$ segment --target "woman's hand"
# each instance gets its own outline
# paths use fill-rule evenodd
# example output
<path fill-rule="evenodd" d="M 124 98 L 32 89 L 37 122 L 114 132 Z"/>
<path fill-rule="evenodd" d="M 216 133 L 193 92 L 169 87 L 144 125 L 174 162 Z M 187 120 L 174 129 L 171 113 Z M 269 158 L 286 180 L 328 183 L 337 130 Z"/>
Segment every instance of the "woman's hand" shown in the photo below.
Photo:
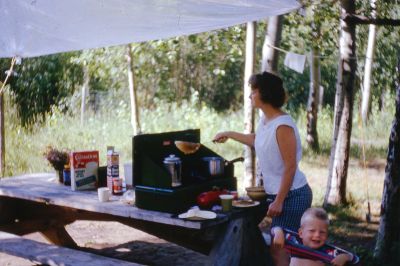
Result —
<path fill-rule="evenodd" d="M 217 133 L 213 139 L 213 142 L 221 143 L 225 143 L 228 140 L 229 136 L 229 132 L 220 132 L 218 133 Z"/>
<path fill-rule="evenodd" d="M 270 204 L 268 208 L 267 215 L 267 216 L 274 217 L 281 215 L 283 206 L 283 203 L 279 202 L 275 200 L 271 203 Z"/>

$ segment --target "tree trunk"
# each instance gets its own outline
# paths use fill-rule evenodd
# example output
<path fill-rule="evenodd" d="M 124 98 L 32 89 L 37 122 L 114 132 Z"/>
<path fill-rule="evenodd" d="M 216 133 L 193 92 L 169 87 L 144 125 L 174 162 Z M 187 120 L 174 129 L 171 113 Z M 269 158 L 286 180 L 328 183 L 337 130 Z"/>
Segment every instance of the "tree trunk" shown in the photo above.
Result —
<path fill-rule="evenodd" d="M 246 49 L 244 81 L 244 123 L 245 127 L 244 132 L 245 134 L 254 133 L 254 109 L 250 98 L 251 90 L 250 86 L 248 85 L 248 81 L 250 77 L 253 73 L 255 64 L 256 32 L 256 22 L 247 22 L 246 41 Z M 244 188 L 255 185 L 255 152 L 253 148 L 245 145 L 244 152 L 244 159 L 245 157 L 244 166 L 244 178 L 243 182 Z"/>
<path fill-rule="evenodd" d="M 324 200 L 324 206 L 342 204 L 346 204 L 346 188 L 348 164 L 349 160 L 350 139 L 352 127 L 352 121 L 354 98 L 354 85 L 356 66 L 355 24 L 349 24 L 342 20 L 340 22 L 340 53 L 338 69 L 338 77 L 336 87 L 335 109 L 334 128 L 332 145 L 331 150 L 327 188 Z M 354 0 L 341 0 L 341 9 L 342 17 L 348 13 L 355 13 L 355 4 Z"/>
<path fill-rule="evenodd" d="M 139 114 L 137 100 L 137 94 L 136 89 L 134 85 L 134 69 L 132 45 L 130 44 L 126 46 L 126 57 L 127 61 L 128 79 L 130 96 L 131 108 L 131 123 L 133 130 L 133 135 L 141 134 L 139 133 L 141 132 L 140 125 Z"/>
<path fill-rule="evenodd" d="M 2 92 L 0 92 L 0 177 L 4 177 L 5 167 L 5 130 L 4 111 L 4 93 Z M 2 85 L 1 83 L 0 81 L 0 85 Z"/>
<path fill-rule="evenodd" d="M 320 87 L 320 70 L 319 49 L 318 44 L 312 46 L 311 53 L 310 76 L 310 85 L 308 101 L 307 108 L 307 133 L 306 140 L 311 149 L 315 151 L 319 151 L 319 145 L 317 128 L 318 112 L 319 107 Z M 313 38 L 318 40 L 320 36 L 320 29 L 319 24 L 314 21 L 312 25 L 313 34 Z M 311 11 L 315 12 L 314 11 L 315 6 L 313 6 Z"/>
<path fill-rule="evenodd" d="M 81 124 L 83 125 L 85 120 L 86 106 L 86 100 L 87 96 L 89 93 L 89 80 L 90 82 L 89 70 L 87 65 L 84 65 L 83 68 L 84 73 L 83 78 L 84 79 L 83 82 L 84 82 L 81 90 Z"/>
<path fill-rule="evenodd" d="M 320 64 L 318 56 L 319 54 L 319 50 L 316 46 L 314 49 L 313 47 L 311 53 L 312 57 L 312 61 L 310 67 L 311 80 L 307 108 L 307 133 L 306 140 L 312 150 L 316 151 L 319 150 L 318 134 L 317 129 L 318 111 L 319 101 L 320 73 Z"/>
<path fill-rule="evenodd" d="M 373 58 L 375 49 L 376 37 L 376 25 L 371 24 L 369 27 L 368 45 L 367 49 L 365 66 L 364 71 L 364 76 L 362 92 L 361 116 L 364 124 L 366 124 L 370 110 L 370 105 L 371 83 L 371 75 L 373 62 Z M 370 0 L 372 9 L 372 13 L 371 14 L 372 18 L 376 18 L 376 0 Z"/>
<path fill-rule="evenodd" d="M 395 103 L 396 107 L 394 122 L 393 122 L 389 139 L 389 143 L 387 159 L 387 163 L 385 171 L 385 175 L 384 188 L 382 197 L 380 222 L 374 256 L 378 258 L 383 264 L 394 262 L 397 257 L 398 260 L 398 249 L 400 242 L 400 167 L 399 169 L 400 161 L 400 89 L 400 56 L 399 54 L 397 69 L 397 84 L 396 99 Z"/>
<path fill-rule="evenodd" d="M 262 71 L 277 72 L 279 55 L 277 54 L 280 52 L 272 47 L 279 47 L 281 39 L 282 28 L 283 20 L 283 15 L 280 16 L 273 16 L 268 19 L 268 24 L 267 33 L 265 37 L 262 53 Z"/>

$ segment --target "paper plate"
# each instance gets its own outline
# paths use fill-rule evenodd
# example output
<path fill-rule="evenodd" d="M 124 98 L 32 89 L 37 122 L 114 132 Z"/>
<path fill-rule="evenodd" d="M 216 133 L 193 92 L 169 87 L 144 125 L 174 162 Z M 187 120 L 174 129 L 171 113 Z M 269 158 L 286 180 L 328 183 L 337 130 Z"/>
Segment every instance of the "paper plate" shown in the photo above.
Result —
<path fill-rule="evenodd" d="M 235 200 L 232 202 L 232 206 L 235 207 L 241 208 L 252 207 L 259 205 L 260 203 L 259 201 L 245 200 Z"/>
<path fill-rule="evenodd" d="M 212 211 L 194 210 L 189 210 L 188 212 L 178 215 L 178 217 L 182 219 L 195 220 L 201 220 L 214 219 L 217 217 L 216 213 L 212 212 Z"/>

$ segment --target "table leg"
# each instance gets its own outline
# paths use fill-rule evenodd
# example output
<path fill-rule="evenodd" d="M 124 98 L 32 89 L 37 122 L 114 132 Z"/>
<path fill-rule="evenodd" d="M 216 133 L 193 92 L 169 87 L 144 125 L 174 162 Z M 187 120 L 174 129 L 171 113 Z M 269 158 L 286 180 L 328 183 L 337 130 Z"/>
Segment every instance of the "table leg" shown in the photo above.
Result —
<path fill-rule="evenodd" d="M 268 248 L 264 242 L 261 233 L 258 229 L 257 225 L 252 217 L 243 217 L 241 218 L 231 220 L 221 232 L 209 256 L 210 264 L 215 265 L 273 265 L 272 260 L 269 254 Z"/>
<path fill-rule="evenodd" d="M 4 224 L 8 224 L 14 222 L 16 215 L 16 210 L 14 201 L 4 197 L 0 197 L 0 225 Z"/>
<path fill-rule="evenodd" d="M 229 265 L 233 266 L 235 265 L 239 265 L 240 261 L 242 245 L 243 231 L 243 219 L 236 219 L 229 222 L 226 226 L 221 232 L 209 256 L 212 265 Z"/>
<path fill-rule="evenodd" d="M 66 230 L 64 226 L 62 225 L 54 225 L 56 226 L 52 226 L 45 230 L 40 231 L 43 236 L 49 241 L 54 244 L 61 246 L 72 248 L 77 248 L 78 246 Z"/>

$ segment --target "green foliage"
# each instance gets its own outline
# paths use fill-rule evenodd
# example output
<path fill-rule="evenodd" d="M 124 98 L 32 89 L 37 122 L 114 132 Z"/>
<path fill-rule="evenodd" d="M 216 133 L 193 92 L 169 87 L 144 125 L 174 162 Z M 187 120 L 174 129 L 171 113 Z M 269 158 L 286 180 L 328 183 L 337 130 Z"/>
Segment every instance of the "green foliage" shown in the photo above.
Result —
<path fill-rule="evenodd" d="M 184 100 L 189 100 L 193 92 L 198 92 L 199 103 L 204 103 L 213 108 L 220 111 L 239 106 L 241 101 L 243 62 L 244 32 L 242 27 L 233 27 L 232 29 L 174 38 L 163 41 L 155 41 L 144 44 L 138 45 L 135 51 L 137 66 L 135 70 L 139 92 L 147 95 L 143 98 L 153 104 L 152 100 L 157 99 L 180 103 Z"/>
<path fill-rule="evenodd" d="M 31 125 L 37 121 L 41 121 L 45 118 L 45 114 L 50 111 L 52 106 L 59 105 L 64 98 L 72 93 L 77 85 L 81 82 L 81 74 L 80 67 L 72 63 L 70 59 L 73 53 L 66 53 L 64 54 L 53 55 L 35 58 L 24 59 L 20 65 L 16 65 L 14 69 L 15 73 L 9 83 L 14 101 L 17 105 L 17 111 L 21 122 L 24 126 Z"/>

